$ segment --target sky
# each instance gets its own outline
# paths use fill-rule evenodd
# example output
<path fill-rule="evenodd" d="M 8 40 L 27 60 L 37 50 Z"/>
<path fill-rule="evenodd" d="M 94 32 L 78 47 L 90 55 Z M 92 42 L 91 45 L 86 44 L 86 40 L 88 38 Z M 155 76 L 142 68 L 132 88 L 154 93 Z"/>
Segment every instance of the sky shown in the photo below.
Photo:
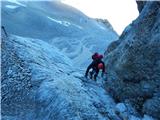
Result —
<path fill-rule="evenodd" d="M 126 26 L 130 24 L 133 20 L 137 18 L 139 14 L 137 9 L 137 5 L 135 1 L 136 0 L 63 0 L 60 2 L 62 2 L 69 5 L 74 7 L 78 9 L 88 16 L 92 18 L 98 18 L 107 19 L 111 24 L 116 32 L 120 35 Z"/>

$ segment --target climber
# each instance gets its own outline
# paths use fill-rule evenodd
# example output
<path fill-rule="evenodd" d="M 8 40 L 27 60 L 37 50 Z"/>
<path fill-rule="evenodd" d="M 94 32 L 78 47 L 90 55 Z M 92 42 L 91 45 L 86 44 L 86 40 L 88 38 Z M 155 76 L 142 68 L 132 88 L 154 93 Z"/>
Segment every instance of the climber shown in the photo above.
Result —
<path fill-rule="evenodd" d="M 94 60 L 92 62 L 95 60 L 99 59 L 99 53 L 95 52 L 92 56 L 92 60 Z M 94 72 L 95 74 L 95 70 L 93 69 L 92 69 L 90 70 L 89 71 L 90 77 L 92 80 L 92 76 Z"/>
<path fill-rule="evenodd" d="M 95 52 L 92 56 L 92 60 L 94 60 L 92 62 L 95 60 L 99 59 L 99 53 Z M 91 77 L 94 72 L 94 69 L 91 69 L 91 71 L 89 71 L 90 75 Z"/>
<path fill-rule="evenodd" d="M 102 78 L 105 72 L 105 65 L 103 61 L 102 62 L 103 55 L 98 55 L 98 57 L 92 61 L 92 62 L 88 67 L 86 71 L 85 76 L 87 78 L 89 70 L 92 69 L 92 71 L 90 73 L 90 78 L 92 79 L 93 74 L 94 75 L 94 79 L 95 81 L 97 77 L 100 69 L 102 69 L 102 73 L 101 76 Z"/>

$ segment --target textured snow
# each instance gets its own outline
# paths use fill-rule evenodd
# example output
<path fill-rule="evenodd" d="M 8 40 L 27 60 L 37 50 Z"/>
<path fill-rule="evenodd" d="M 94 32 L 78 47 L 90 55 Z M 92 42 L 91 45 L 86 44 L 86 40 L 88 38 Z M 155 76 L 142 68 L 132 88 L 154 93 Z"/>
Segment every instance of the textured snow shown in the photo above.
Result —
<path fill-rule="evenodd" d="M 75 24 L 71 24 L 71 23 L 67 21 L 62 21 L 64 20 L 60 21 L 62 20 L 57 20 L 50 17 L 48 17 L 49 19 L 55 22 L 65 26 L 67 27 L 71 25 L 72 25 L 80 29 L 84 29 L 80 26 Z"/>
<path fill-rule="evenodd" d="M 145 116 L 141 119 L 144 120 L 155 120 L 153 118 L 147 115 L 143 115 Z"/>
<path fill-rule="evenodd" d="M 11 5 L 6 5 L 5 7 L 12 9 L 14 9 L 18 7 L 19 6 Z"/>
<path fill-rule="evenodd" d="M 128 119 L 131 120 L 141 120 L 141 119 L 135 116 L 132 116 Z"/>
<path fill-rule="evenodd" d="M 122 112 L 128 111 L 127 110 L 127 109 L 124 103 L 120 103 L 116 105 L 116 107 L 117 111 Z"/>
<path fill-rule="evenodd" d="M 12 3 L 14 3 L 21 6 L 25 7 L 27 6 L 21 3 L 17 0 L 4 0 Z"/>
<path fill-rule="evenodd" d="M 111 97 L 106 92 L 102 85 L 100 81 L 97 83 L 91 80 L 85 80 L 82 73 L 77 71 L 73 65 L 72 60 L 65 55 L 60 52 L 57 48 L 52 46 L 46 42 L 38 39 L 26 38 L 18 36 L 13 36 L 5 42 L 6 46 L 10 45 L 14 46 L 14 49 L 7 47 L 9 53 L 10 49 L 14 53 L 16 53 L 17 58 L 19 62 L 25 61 L 25 62 L 31 71 L 31 79 L 30 83 L 33 87 L 26 93 L 30 95 L 25 104 L 21 104 L 22 108 L 26 106 L 28 102 L 34 106 L 24 109 L 26 110 L 22 110 L 18 102 L 15 101 L 14 103 L 10 102 L 10 104 L 5 103 L 5 101 L 2 101 L 3 105 L 2 107 L 3 113 L 3 118 L 15 120 L 13 119 L 24 119 L 28 120 L 33 119 L 42 120 L 40 119 L 49 120 L 55 119 L 60 120 L 75 119 L 79 120 L 84 119 L 108 119 L 109 116 L 119 118 L 113 111 L 115 104 Z M 7 66 L 2 70 L 6 69 L 8 74 L 10 75 L 17 71 L 16 66 L 19 64 L 15 64 L 15 66 Z M 11 107 L 17 108 L 17 111 L 21 110 L 21 115 L 14 111 L 12 111 Z M 17 79 L 10 81 L 10 78 L 6 80 L 13 84 L 13 83 L 18 82 Z M 14 92 L 10 91 L 7 95 L 11 95 L 16 98 L 16 96 L 14 96 Z M 17 91 L 21 91 L 20 87 L 14 86 L 14 89 L 17 89 Z M 8 55 L 5 53 L 3 53 L 3 58 Z M 5 90 L 4 81 L 2 90 Z M 21 98 L 25 103 L 25 98 L 24 100 L 22 95 Z M 10 63 L 5 62 L 5 66 Z M 12 115 L 7 114 L 5 113 L 12 113 Z M 25 82 L 25 75 L 23 78 Z M 12 101 L 13 97 L 12 99 L 6 101 Z M 5 109 L 7 112 L 4 111 L 4 105 Z M 21 75 L 18 72 L 17 75 Z M 23 66 L 20 68 L 24 69 Z M 4 71 L 2 74 L 5 75 Z"/>
<path fill-rule="evenodd" d="M 66 21 L 62 21 L 56 20 L 50 17 L 48 17 L 49 19 L 55 22 L 63 25 L 66 26 L 66 27 L 72 25 L 70 23 Z"/>

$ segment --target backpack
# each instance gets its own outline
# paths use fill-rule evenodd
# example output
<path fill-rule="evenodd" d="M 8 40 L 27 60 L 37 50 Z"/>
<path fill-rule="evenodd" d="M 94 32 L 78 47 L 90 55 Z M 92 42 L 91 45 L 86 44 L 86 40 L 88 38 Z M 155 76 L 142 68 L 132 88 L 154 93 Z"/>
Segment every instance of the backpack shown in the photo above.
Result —
<path fill-rule="evenodd" d="M 104 67 L 102 63 L 99 63 L 98 65 L 98 69 L 103 69 L 103 67 Z"/>

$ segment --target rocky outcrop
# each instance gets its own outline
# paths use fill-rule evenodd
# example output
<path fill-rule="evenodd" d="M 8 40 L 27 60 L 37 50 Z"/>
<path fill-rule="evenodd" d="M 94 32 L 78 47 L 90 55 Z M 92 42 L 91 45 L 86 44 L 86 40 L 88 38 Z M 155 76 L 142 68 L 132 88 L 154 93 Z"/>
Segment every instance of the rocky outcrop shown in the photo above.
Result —
<path fill-rule="evenodd" d="M 160 87 L 160 2 L 147 2 L 143 8 L 138 18 L 129 25 L 124 31 L 120 37 L 119 40 L 111 44 L 105 54 L 106 56 L 105 60 L 107 68 L 108 73 L 106 85 L 107 89 L 117 101 L 122 101 L 129 100 L 130 102 L 139 113 L 143 114 L 147 114 L 159 119 L 160 119 L 160 93 L 159 95 Z"/>
<path fill-rule="evenodd" d="M 95 18 L 96 21 L 100 23 L 103 23 L 106 27 L 107 28 L 108 28 L 112 31 L 118 36 L 119 36 L 113 28 L 112 26 L 107 19 L 105 19 Z"/>
<path fill-rule="evenodd" d="M 31 82 L 31 72 L 26 62 L 19 57 L 15 51 L 15 48 L 12 43 L 13 43 L 11 39 L 11 42 L 8 41 L 10 41 L 4 27 L 2 27 L 2 65 L 2 71 L 1 76 L 2 74 L 1 87 L 1 97 L 2 95 L 1 101 L 1 105 L 2 109 L 1 111 L 2 115 L 6 114 L 6 113 L 10 115 L 8 116 L 20 115 L 21 111 L 26 111 L 30 109 L 34 108 L 34 100 L 29 97 L 31 97 L 30 95 L 32 92 L 31 87 L 32 89 Z"/>
<path fill-rule="evenodd" d="M 140 1 L 136 0 L 138 6 L 139 14 L 141 12 L 144 7 L 146 3 L 146 1 Z"/>
<path fill-rule="evenodd" d="M 105 24 L 107 28 L 113 29 L 112 25 L 111 25 L 107 19 L 103 19 L 95 18 L 95 19 L 97 22 Z"/>

